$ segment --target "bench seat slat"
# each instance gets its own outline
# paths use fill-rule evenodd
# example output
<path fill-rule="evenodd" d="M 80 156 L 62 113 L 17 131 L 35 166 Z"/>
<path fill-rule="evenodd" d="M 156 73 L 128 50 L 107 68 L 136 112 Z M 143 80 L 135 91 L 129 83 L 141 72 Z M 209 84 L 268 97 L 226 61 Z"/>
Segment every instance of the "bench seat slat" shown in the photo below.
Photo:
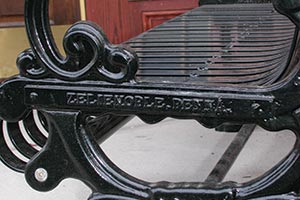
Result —
<path fill-rule="evenodd" d="M 137 76 L 138 81 L 143 82 L 166 82 L 200 84 L 212 83 L 221 84 L 244 84 L 257 86 L 275 83 L 286 70 L 295 35 L 295 25 L 286 17 L 276 12 L 271 4 L 266 3 L 264 4 L 207 5 L 202 6 L 157 27 L 150 30 L 131 40 L 127 43 L 138 54 L 140 66 Z"/>

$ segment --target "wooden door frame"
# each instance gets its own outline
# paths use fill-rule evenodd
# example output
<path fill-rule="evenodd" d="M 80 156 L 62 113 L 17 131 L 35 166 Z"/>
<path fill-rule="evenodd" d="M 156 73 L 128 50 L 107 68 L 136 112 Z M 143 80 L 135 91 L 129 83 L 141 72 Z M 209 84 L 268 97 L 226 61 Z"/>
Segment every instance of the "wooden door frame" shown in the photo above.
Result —
<path fill-rule="evenodd" d="M 84 0 L 79 0 L 80 2 L 80 6 L 81 20 L 86 20 L 86 1 Z"/>

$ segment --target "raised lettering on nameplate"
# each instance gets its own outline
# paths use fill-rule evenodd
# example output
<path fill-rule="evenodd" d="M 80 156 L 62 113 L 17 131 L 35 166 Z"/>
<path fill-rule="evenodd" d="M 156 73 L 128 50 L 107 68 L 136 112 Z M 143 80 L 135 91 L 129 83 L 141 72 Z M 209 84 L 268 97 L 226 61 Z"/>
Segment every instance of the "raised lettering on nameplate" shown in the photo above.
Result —
<path fill-rule="evenodd" d="M 44 106 L 51 108 L 67 108 L 83 110 L 93 110 L 94 112 L 106 110 L 107 111 L 111 110 L 123 112 L 142 112 L 144 111 L 156 113 L 158 112 L 200 114 L 222 115 L 223 114 L 229 115 L 233 113 L 232 106 L 226 104 L 226 102 L 222 98 L 202 97 L 185 96 L 168 93 L 164 94 L 151 94 L 139 93 L 141 92 L 133 89 L 131 94 L 126 90 L 120 90 L 115 93 L 110 92 L 108 88 L 104 88 L 100 92 L 100 88 L 94 89 L 99 91 L 85 90 L 68 90 L 67 87 L 51 87 L 47 86 L 27 86 L 25 89 L 25 102 L 27 105 Z"/>
<path fill-rule="evenodd" d="M 118 94 L 110 94 L 96 93 L 66 92 L 66 104 L 70 106 L 85 106 L 89 107 L 93 106 L 97 107 L 119 109 L 152 109 L 166 111 L 166 110 L 183 111 L 195 112 L 200 111 L 205 112 L 205 109 L 211 109 L 215 104 L 215 100 L 209 99 L 190 98 L 170 97 L 157 96 L 147 95 L 140 95 Z"/>

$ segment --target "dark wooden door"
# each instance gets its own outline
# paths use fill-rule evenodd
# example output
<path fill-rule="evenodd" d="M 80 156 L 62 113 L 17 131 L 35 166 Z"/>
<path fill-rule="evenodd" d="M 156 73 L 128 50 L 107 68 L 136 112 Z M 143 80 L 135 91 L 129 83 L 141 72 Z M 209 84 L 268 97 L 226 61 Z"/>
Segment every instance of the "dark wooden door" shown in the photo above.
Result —
<path fill-rule="evenodd" d="M 55 25 L 70 24 L 80 20 L 80 11 L 79 0 L 50 0 L 49 13 L 51 21 L 51 24 Z M 13 27 L 20 26 L 24 25 L 24 0 L 0 0 L 0 27 Z"/>
<path fill-rule="evenodd" d="M 15 66 L 15 62 L 17 55 L 25 49 L 29 48 L 29 44 L 24 27 L 24 4 L 25 0 L 0 0 L 0 68 L 0 78 L 7 77 L 18 73 L 17 67 Z M 49 0 L 49 7 L 50 23 L 56 26 L 52 26 L 52 30 L 54 37 L 57 42 L 59 48 L 63 50 L 61 41 L 63 37 L 70 24 L 80 20 L 80 0 Z"/>
<path fill-rule="evenodd" d="M 198 6 L 198 0 L 86 0 L 86 7 L 87 19 L 95 22 L 101 26 L 104 30 L 109 38 L 113 43 L 120 43 L 127 40 L 132 37 L 136 36 L 142 32 L 162 23 L 167 20 L 172 18 L 189 10 Z"/>

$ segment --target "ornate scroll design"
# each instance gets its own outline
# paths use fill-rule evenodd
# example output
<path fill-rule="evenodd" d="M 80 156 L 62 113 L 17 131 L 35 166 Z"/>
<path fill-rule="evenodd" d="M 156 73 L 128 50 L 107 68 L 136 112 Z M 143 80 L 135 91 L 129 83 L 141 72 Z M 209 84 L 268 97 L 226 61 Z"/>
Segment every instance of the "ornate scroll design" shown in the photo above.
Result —
<path fill-rule="evenodd" d="M 138 68 L 138 59 L 136 54 L 128 48 L 123 46 L 118 46 L 110 44 L 103 31 L 95 24 L 91 22 L 79 22 L 70 27 L 65 36 L 63 42 L 64 49 L 66 53 L 66 57 L 62 56 L 58 50 L 53 39 L 49 24 L 48 9 L 48 0 L 26 0 L 25 11 L 26 18 L 25 18 L 28 37 L 32 48 L 31 50 L 26 50 L 20 54 L 17 62 L 21 75 L 30 78 L 57 78 L 68 81 L 91 80 L 103 80 L 111 82 L 125 82 L 133 79 Z"/>

